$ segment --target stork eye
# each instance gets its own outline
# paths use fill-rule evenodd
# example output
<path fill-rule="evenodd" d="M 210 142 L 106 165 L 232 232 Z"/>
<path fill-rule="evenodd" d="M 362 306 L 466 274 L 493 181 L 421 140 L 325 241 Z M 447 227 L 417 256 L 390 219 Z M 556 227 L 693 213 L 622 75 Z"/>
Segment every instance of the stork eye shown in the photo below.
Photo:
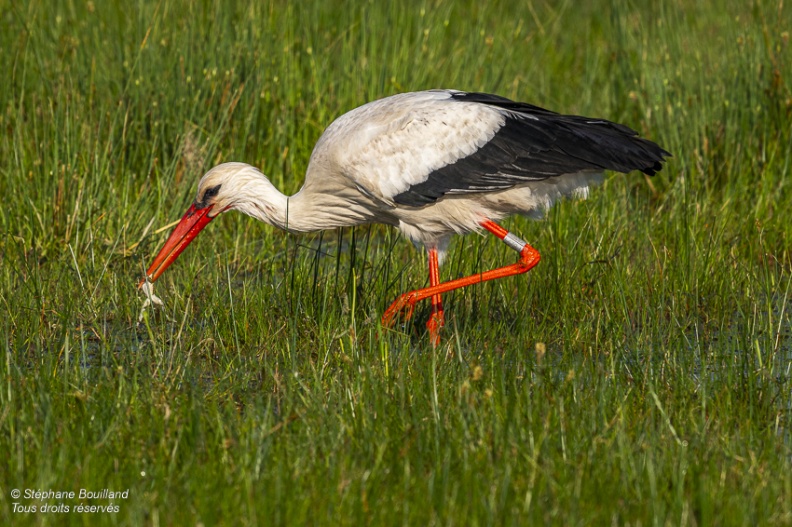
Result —
<path fill-rule="evenodd" d="M 201 201 L 206 204 L 208 200 L 215 197 L 219 192 L 221 185 L 217 185 L 215 186 L 210 188 L 206 190 Z"/>

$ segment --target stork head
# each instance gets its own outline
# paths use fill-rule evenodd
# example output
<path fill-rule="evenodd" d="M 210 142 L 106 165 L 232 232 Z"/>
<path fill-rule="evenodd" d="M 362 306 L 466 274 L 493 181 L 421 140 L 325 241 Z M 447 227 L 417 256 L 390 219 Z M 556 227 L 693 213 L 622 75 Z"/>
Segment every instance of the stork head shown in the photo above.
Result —
<path fill-rule="evenodd" d="M 255 181 L 267 180 L 256 168 L 243 163 L 229 162 L 217 166 L 208 171 L 200 180 L 195 200 L 174 229 L 148 269 L 144 280 L 140 281 L 139 288 L 147 281 L 154 282 L 176 259 L 206 225 L 221 213 L 235 208 L 239 205 L 246 203 Z"/>

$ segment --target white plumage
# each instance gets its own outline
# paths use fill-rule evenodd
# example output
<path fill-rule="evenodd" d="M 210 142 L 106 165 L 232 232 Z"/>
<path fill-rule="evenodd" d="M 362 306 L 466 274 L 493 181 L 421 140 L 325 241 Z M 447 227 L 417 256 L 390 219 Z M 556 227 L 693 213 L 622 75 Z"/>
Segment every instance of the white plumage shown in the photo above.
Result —
<path fill-rule="evenodd" d="M 470 155 L 487 143 L 504 124 L 506 118 L 498 109 L 479 104 L 455 101 L 450 98 L 453 91 L 432 91 L 400 94 L 366 104 L 340 117 L 329 126 L 318 142 L 311 161 L 327 162 L 332 171 L 340 169 L 358 186 L 362 186 L 370 194 L 391 205 L 395 196 L 424 181 L 431 172 Z"/>
<path fill-rule="evenodd" d="M 224 163 L 213 168 L 200 180 L 196 199 L 147 272 L 147 280 L 153 282 L 213 217 L 233 209 L 290 232 L 304 232 L 370 223 L 382 223 L 395 226 L 414 243 L 426 247 L 430 257 L 430 287 L 405 294 L 385 313 L 388 320 L 403 307 L 411 308 L 418 299 L 433 297 L 434 314 L 428 323 L 434 344 L 438 342 L 437 331 L 444 321 L 440 293 L 472 283 L 526 271 L 539 261 L 535 250 L 493 222 L 511 214 L 539 214 L 561 196 L 587 193 L 589 184 L 598 181 L 604 169 L 625 172 L 636 169 L 651 175 L 661 168 L 666 151 L 626 127 L 608 121 L 559 114 L 492 95 L 448 90 L 435 90 L 397 95 L 371 102 L 340 116 L 326 129 L 313 150 L 302 189 L 290 198 L 278 191 L 258 169 L 243 163 Z M 462 234 L 483 228 L 521 247 L 522 263 L 495 270 L 490 278 L 481 276 L 440 284 L 438 267 L 452 234 Z M 527 249 L 534 252 L 527 263 Z"/>

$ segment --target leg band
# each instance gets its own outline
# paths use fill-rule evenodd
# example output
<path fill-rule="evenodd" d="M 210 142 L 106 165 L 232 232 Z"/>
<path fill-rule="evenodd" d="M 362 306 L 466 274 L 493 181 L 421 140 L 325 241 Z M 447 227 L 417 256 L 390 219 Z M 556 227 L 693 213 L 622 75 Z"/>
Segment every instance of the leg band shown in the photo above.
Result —
<path fill-rule="evenodd" d="M 521 239 L 510 232 L 508 232 L 502 240 L 506 244 L 520 254 L 527 243 Z"/>

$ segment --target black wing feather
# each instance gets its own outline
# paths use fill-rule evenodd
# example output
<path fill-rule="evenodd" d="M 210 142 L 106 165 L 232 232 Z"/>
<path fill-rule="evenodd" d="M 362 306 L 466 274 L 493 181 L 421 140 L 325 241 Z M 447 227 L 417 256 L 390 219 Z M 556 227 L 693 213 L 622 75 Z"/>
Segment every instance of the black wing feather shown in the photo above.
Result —
<path fill-rule="evenodd" d="M 451 97 L 455 100 L 485 104 L 503 109 L 507 112 L 505 123 L 488 143 L 472 154 L 434 171 L 422 183 L 414 185 L 393 198 L 396 203 L 409 206 L 422 206 L 433 202 L 445 195 L 505 190 L 519 184 L 588 170 L 592 171 L 611 170 L 625 173 L 637 169 L 651 176 L 661 169 L 664 158 L 671 155 L 653 142 L 639 137 L 636 132 L 624 125 L 600 119 L 560 114 L 532 105 L 489 94 L 456 92 Z"/>

